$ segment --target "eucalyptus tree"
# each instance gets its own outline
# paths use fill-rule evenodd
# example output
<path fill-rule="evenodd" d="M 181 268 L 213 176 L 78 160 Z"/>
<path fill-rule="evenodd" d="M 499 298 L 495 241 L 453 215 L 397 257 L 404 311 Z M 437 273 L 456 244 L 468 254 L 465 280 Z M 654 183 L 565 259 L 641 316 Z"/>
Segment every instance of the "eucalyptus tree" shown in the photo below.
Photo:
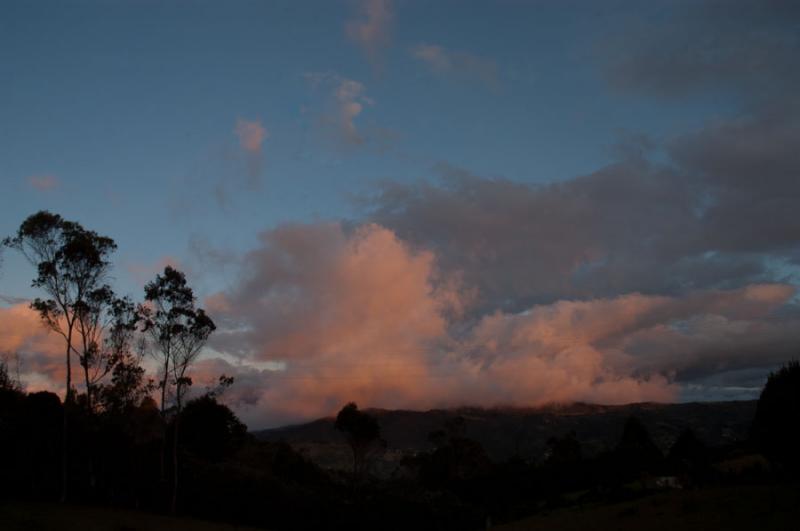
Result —
<path fill-rule="evenodd" d="M 122 353 L 128 347 L 123 343 L 129 340 L 128 334 L 136 325 L 136 316 L 132 309 L 133 305 L 128 299 L 118 299 L 108 285 L 102 285 L 89 293 L 76 307 L 76 317 L 75 326 L 79 340 L 79 344 L 75 351 L 84 374 L 87 410 L 92 413 L 95 401 L 96 388 L 107 375 L 112 372 Z"/>
<path fill-rule="evenodd" d="M 37 298 L 30 304 L 46 326 L 64 339 L 66 373 L 62 443 L 62 502 L 67 496 L 67 460 L 68 408 L 73 401 L 72 368 L 71 363 L 73 352 L 77 352 L 74 335 L 80 314 L 84 312 L 92 293 L 101 288 L 111 266 L 109 258 L 117 246 L 113 240 L 86 229 L 79 223 L 63 219 L 60 215 L 41 210 L 23 221 L 15 235 L 5 238 L 3 244 L 20 252 L 36 269 L 37 273 L 31 284 L 45 293 L 45 298 Z"/>
<path fill-rule="evenodd" d="M 196 301 L 193 290 L 187 285 L 185 274 L 167 265 L 162 273 L 145 286 L 145 304 L 140 306 L 140 315 L 153 346 L 151 352 L 160 366 L 161 412 L 165 419 L 168 413 L 173 413 L 172 462 L 173 468 L 171 509 L 176 512 L 179 468 L 178 463 L 178 448 L 180 417 L 186 392 L 192 384 L 189 371 L 215 327 L 214 323 L 204 310 L 196 307 Z M 167 409 L 167 399 L 171 391 L 175 406 Z"/>

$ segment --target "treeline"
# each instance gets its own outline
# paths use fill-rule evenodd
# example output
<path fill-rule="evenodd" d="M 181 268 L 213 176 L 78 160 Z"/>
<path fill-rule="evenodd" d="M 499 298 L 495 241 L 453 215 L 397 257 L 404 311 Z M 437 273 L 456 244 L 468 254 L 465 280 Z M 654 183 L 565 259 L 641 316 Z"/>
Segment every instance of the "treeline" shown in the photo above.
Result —
<path fill-rule="evenodd" d="M 176 512 L 180 480 L 179 444 L 185 403 L 192 381 L 188 373 L 216 325 L 199 306 L 184 274 L 168 266 L 145 286 L 143 301 L 136 303 L 128 296 L 119 296 L 110 285 L 111 256 L 117 247 L 114 240 L 45 210 L 25 218 L 15 234 L 4 239 L 3 246 L 20 252 L 36 271 L 31 285 L 42 293 L 29 304 L 50 332 L 63 339 L 65 384 L 63 402 L 50 392 L 23 396 L 4 368 L 2 439 L 13 455 L 21 457 L 5 475 L 24 482 L 29 493 L 48 497 L 57 492 L 61 501 L 93 497 L 100 492 L 120 497 L 125 490 L 137 505 L 144 495 L 137 487 L 145 479 L 152 463 L 158 463 L 160 481 L 156 491 L 168 490 L 168 504 L 172 512 Z M 160 368 L 157 375 L 147 376 L 141 364 L 143 356 L 151 356 Z M 205 399 L 210 400 L 223 388 L 232 384 L 232 379 L 222 375 L 219 389 L 208 390 Z M 149 459 L 153 443 L 158 447 L 158 460 Z M 73 383 L 73 369 L 79 373 L 80 386 Z M 153 393 L 161 397 L 158 405 L 150 398 Z M 119 484 L 114 474 L 129 481 Z M 53 470 L 59 470 L 58 481 L 54 481 Z M 58 430 L 51 421 L 60 419 Z"/>
<path fill-rule="evenodd" d="M 560 507 L 623 501 L 664 489 L 700 489 L 722 485 L 796 483 L 800 472 L 798 454 L 800 418 L 797 399 L 800 386 L 800 364 L 793 362 L 770 377 L 762 394 L 749 438 L 722 446 L 708 446 L 687 428 L 665 453 L 653 441 L 644 425 L 634 417 L 628 418 L 613 449 L 587 458 L 575 433 L 558 434 L 548 441 L 547 449 L 536 462 L 513 458 L 504 462 L 493 462 L 478 442 L 466 436 L 468 420 L 457 416 L 429 434 L 429 450 L 403 457 L 391 477 L 382 479 L 370 473 L 371 466 L 386 448 L 378 420 L 350 403 L 337 416 L 336 427 L 351 450 L 352 467 L 346 470 L 322 470 L 285 444 L 255 440 L 232 412 L 209 393 L 188 401 L 181 412 L 178 449 L 181 483 L 177 501 L 181 514 L 272 529 L 478 529 Z M 156 401 L 147 396 L 138 400 L 105 402 L 106 393 L 98 393 L 98 409 L 91 415 L 79 401 L 65 405 L 52 392 L 23 393 L 6 371 L 0 369 L 0 450 L 4 458 L 1 493 L 5 499 L 57 500 L 60 493 L 60 447 L 63 435 L 61 421 L 65 408 L 70 410 L 69 460 L 70 499 L 74 502 L 168 512 L 172 493 L 169 475 L 174 463 L 161 449 L 173 445 L 175 422 L 165 424 Z"/>

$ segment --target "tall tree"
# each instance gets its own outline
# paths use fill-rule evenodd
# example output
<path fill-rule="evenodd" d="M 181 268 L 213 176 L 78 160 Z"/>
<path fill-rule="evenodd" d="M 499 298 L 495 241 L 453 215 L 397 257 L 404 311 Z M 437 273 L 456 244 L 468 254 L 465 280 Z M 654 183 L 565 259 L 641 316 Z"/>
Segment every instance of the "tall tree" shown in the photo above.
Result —
<path fill-rule="evenodd" d="M 186 392 L 193 383 L 188 373 L 210 335 L 217 327 L 203 309 L 197 308 L 193 290 L 188 286 L 184 273 L 166 265 L 163 274 L 156 275 L 156 279 L 145 286 L 145 303 L 140 309 L 145 331 L 149 333 L 155 348 L 151 351 L 161 366 L 161 412 L 164 417 L 170 411 L 165 404 L 170 391 L 173 391 L 174 407 L 170 409 L 173 414 L 172 460 L 173 468 L 171 510 L 176 512 L 179 474 L 178 451 L 181 413 Z"/>
<path fill-rule="evenodd" d="M 145 303 L 139 307 L 140 317 L 144 325 L 144 331 L 149 335 L 152 347 L 149 351 L 160 366 L 160 381 L 159 385 L 161 392 L 160 408 L 162 415 L 166 415 L 168 390 L 170 386 L 171 367 L 181 340 L 181 336 L 190 325 L 190 319 L 195 310 L 195 301 L 193 290 L 187 285 L 185 274 L 167 265 L 162 274 L 158 274 L 154 280 L 145 285 Z"/>
<path fill-rule="evenodd" d="M 3 244 L 19 251 L 38 271 L 31 285 L 43 290 L 48 297 L 35 299 L 31 304 L 48 328 L 62 336 L 65 342 L 66 383 L 64 404 L 62 463 L 62 501 L 66 500 L 67 490 L 68 409 L 73 397 L 71 366 L 71 356 L 75 350 L 74 335 L 78 314 L 84 310 L 89 295 L 101 287 L 111 265 L 108 257 L 117 248 L 114 241 L 82 227 L 79 223 L 65 220 L 59 215 L 46 211 L 40 211 L 25 219 L 15 235 L 4 239 Z"/>

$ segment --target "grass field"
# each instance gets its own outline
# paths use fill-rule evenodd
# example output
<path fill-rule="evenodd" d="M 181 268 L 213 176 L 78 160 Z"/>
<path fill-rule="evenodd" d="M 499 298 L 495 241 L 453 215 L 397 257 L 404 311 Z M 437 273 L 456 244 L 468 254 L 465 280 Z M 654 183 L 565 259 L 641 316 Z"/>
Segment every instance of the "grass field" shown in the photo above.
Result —
<path fill-rule="evenodd" d="M 666 492 L 619 504 L 578 506 L 556 510 L 495 528 L 505 531 L 522 531 L 551 530 L 567 531 L 591 529 L 617 531 L 641 530 L 654 531 L 701 531 L 719 530 L 732 531 L 747 530 L 770 531 L 774 530 L 788 531 L 800 528 L 800 487 L 743 486 L 689 491 L 676 491 Z"/>
<path fill-rule="evenodd" d="M 0 503 L 0 530 L 5 531 L 147 531 L 247 531 L 249 528 L 182 518 L 178 518 L 105 508 L 86 507 L 52 504 L 14 503 Z"/>

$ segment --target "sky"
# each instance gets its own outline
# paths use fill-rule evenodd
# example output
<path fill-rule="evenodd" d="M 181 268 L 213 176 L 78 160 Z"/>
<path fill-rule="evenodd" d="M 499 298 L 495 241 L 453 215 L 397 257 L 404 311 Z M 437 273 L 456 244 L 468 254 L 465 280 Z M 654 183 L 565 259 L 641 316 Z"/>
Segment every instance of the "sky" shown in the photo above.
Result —
<path fill-rule="evenodd" d="M 169 264 L 182 270 L 218 327 L 194 372 L 196 382 L 211 382 L 222 372 L 236 378 L 225 399 L 252 429 L 330 415 L 351 399 L 366 407 L 427 409 L 468 404 L 529 406 L 568 401 L 611 403 L 755 398 L 769 372 L 800 352 L 800 216 L 800 68 L 800 8 L 793 1 L 451 1 L 381 0 L 307 1 L 7 1 L 0 6 L 0 233 L 12 234 L 27 215 L 47 208 L 117 241 L 111 280 L 118 292 L 141 300 L 143 285 Z M 34 269 L 8 249 L 0 266 L 0 351 L 18 354 L 27 388 L 60 390 L 63 373 L 60 345 L 27 308 Z"/>

